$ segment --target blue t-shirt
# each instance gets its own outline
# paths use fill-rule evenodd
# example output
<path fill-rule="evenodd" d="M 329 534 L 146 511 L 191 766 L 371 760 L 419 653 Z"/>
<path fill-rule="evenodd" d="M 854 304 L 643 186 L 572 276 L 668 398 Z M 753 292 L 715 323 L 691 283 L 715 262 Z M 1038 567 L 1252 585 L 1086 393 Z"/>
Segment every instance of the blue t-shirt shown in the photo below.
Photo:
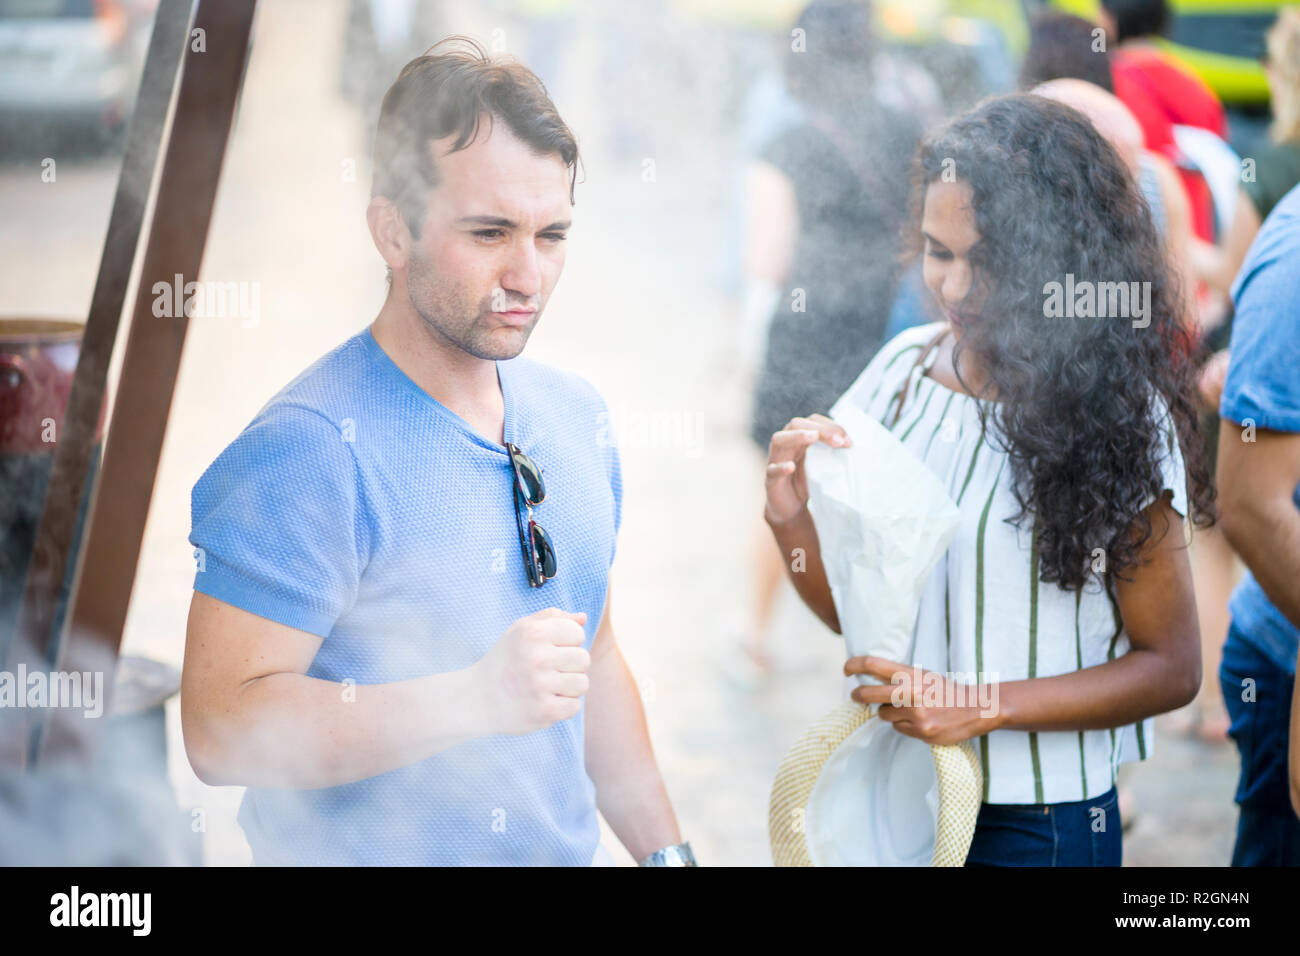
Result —
<path fill-rule="evenodd" d="M 395 365 L 366 328 L 322 357 L 281 390 L 210 466 L 192 490 L 192 536 L 199 564 L 194 589 L 253 613 L 324 638 L 307 676 L 360 685 L 384 683 L 466 668 L 482 657 L 514 620 L 550 606 L 587 614 L 585 647 L 589 650 L 600 622 L 621 514 L 622 476 L 605 403 L 586 380 L 522 357 L 496 363 L 505 403 L 504 434 L 543 468 L 547 497 L 533 512 L 556 546 L 557 576 L 535 590 L 528 584 L 518 537 L 509 454 L 419 387 Z M 247 789 L 238 817 L 259 864 L 588 865 L 600 840 L 594 789 L 584 765 L 584 709 L 577 716 L 530 734 L 480 737 L 408 766 L 351 784 L 312 790 Z"/>
<path fill-rule="evenodd" d="M 1256 427 L 1281 432 L 1300 432 L 1300 187 L 1296 187 L 1281 200 L 1267 218 L 1254 241 L 1231 290 L 1235 311 L 1230 344 L 1231 356 L 1220 408 L 1221 418 L 1237 423 L 1253 422 Z M 1267 597 L 1249 570 L 1231 597 L 1230 608 L 1234 628 L 1279 668 L 1293 674 L 1300 640 L 1300 632 Z M 1300 508 L 1300 485 L 1295 492 L 1295 504 Z"/>

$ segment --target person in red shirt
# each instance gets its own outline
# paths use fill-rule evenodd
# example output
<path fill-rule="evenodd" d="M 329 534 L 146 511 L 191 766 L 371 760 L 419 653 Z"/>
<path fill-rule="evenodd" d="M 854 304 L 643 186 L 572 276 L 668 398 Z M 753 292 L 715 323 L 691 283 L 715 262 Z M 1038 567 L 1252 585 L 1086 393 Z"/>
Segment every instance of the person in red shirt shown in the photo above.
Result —
<path fill-rule="evenodd" d="M 1135 115 L 1143 131 L 1146 147 L 1165 156 L 1178 167 L 1191 206 L 1193 228 L 1197 236 L 1212 243 L 1215 235 L 1213 201 L 1203 176 L 1187 167 L 1174 139 L 1173 126 L 1180 125 L 1196 126 L 1227 139 L 1227 120 L 1223 106 L 1208 85 L 1150 41 L 1164 33 L 1170 16 L 1166 0 L 1101 0 L 1100 22 L 1115 49 L 1111 58 L 1114 93 Z"/>

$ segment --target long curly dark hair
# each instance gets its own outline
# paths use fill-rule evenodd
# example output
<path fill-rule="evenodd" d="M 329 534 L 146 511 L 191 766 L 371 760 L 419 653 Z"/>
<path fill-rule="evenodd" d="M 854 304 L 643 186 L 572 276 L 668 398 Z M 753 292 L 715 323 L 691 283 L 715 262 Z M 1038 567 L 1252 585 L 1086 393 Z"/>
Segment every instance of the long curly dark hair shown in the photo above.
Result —
<path fill-rule="evenodd" d="M 965 329 L 954 350 L 954 367 L 960 369 L 960 353 L 970 350 L 988 378 L 980 397 L 996 396 L 998 402 L 978 403 L 985 434 L 1008 454 L 1019 513 L 1009 520 L 1021 528 L 1032 515 L 1041 580 L 1072 590 L 1083 587 L 1096 549 L 1104 549 L 1107 573 L 1124 578 L 1154 531 L 1144 509 L 1160 496 L 1169 429 L 1157 396 L 1169 411 L 1185 461 L 1190 517 L 1199 526 L 1214 524 L 1214 492 L 1197 423 L 1194 343 L 1182 320 L 1179 289 L 1170 271 L 1149 209 L 1124 162 L 1081 113 L 1046 98 L 1020 94 L 989 99 L 928 137 L 921 145 L 914 168 L 912 250 L 919 253 L 920 221 L 928 185 L 953 178 L 970 186 L 979 240 L 969 255 L 984 294 L 977 321 Z M 1149 326 L 1137 328 L 1129 318 L 1048 318 L 1045 303 L 1048 282 L 1066 282 L 1066 274 L 1095 282 L 1150 282 Z"/>

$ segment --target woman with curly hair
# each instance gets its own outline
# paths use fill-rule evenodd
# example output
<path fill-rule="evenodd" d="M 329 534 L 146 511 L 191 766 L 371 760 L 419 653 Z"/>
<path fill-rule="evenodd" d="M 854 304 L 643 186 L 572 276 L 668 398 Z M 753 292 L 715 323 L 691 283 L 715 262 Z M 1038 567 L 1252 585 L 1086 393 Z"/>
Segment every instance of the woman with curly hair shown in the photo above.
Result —
<path fill-rule="evenodd" d="M 770 441 L 765 517 L 784 553 L 804 548 L 805 569 L 790 576 L 805 603 L 837 634 L 839 624 L 807 504 L 806 449 L 819 440 L 839 448 L 851 440 L 833 417 L 848 402 L 882 422 L 943 481 L 961 513 L 959 529 L 924 590 L 911 662 L 850 658 L 844 673 L 872 675 L 885 683 L 853 690 L 901 732 L 935 745 L 971 739 L 983 767 L 984 795 L 967 865 L 1120 865 L 1122 846 L 1115 781 L 1118 765 L 1150 753 L 1153 716 L 1191 702 L 1201 682 L 1198 625 L 1182 521 L 1213 522 L 1213 493 L 1196 424 L 1194 378 L 1176 284 L 1169 275 L 1150 213 L 1123 161 L 1081 113 L 1042 97 L 1018 95 L 989 100 L 926 139 L 915 164 L 914 229 L 926 281 L 944 321 L 906 331 L 888 342 L 826 416 L 795 417 Z M 972 707 L 893 706 L 891 681 L 899 671 L 920 683 L 969 675 L 997 695 L 994 714 Z"/>

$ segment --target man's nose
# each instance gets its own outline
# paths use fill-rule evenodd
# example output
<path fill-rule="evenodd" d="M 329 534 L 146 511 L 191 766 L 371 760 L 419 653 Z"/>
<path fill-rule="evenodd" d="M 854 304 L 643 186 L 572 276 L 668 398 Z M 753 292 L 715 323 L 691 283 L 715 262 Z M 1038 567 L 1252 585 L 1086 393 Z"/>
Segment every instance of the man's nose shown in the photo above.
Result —
<path fill-rule="evenodd" d="M 535 246 L 531 239 L 525 239 L 512 246 L 506 268 L 501 277 L 501 285 L 504 290 L 529 298 L 539 295 L 541 290 L 542 278 Z"/>

